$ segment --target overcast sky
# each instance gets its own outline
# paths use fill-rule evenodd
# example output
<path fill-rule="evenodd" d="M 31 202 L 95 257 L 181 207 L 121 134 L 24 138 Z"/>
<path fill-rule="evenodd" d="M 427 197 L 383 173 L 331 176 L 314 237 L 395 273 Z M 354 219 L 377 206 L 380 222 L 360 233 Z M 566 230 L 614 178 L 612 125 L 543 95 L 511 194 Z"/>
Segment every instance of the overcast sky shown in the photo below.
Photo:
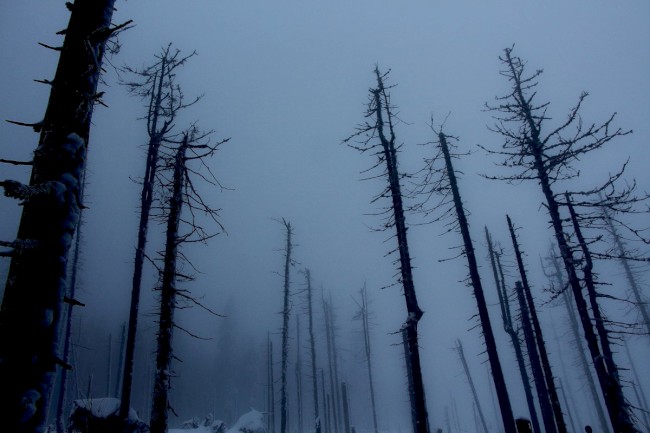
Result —
<path fill-rule="evenodd" d="M 370 231 L 381 223 L 370 200 L 384 186 L 380 181 L 359 181 L 374 160 L 340 144 L 363 119 L 368 88 L 374 84 L 372 68 L 391 69 L 392 96 L 403 121 L 395 132 L 403 144 L 399 168 L 413 172 L 432 150 L 418 145 L 432 139 L 427 123 L 432 116 L 438 124 L 449 114 L 445 131 L 459 137 L 459 149 L 476 151 L 456 164 L 463 173 L 461 187 L 479 257 L 505 364 L 515 367 L 502 330 L 482 234 L 484 224 L 506 245 L 505 213 L 511 214 L 518 227 L 539 300 L 548 300 L 539 261 L 551 239 L 536 185 L 508 186 L 481 178 L 478 173 L 503 173 L 476 145 L 497 148 L 501 139 L 486 128 L 493 122 L 483 106 L 509 89 L 500 73 L 499 54 L 515 43 L 515 53 L 528 61 L 529 71 L 544 69 L 539 88 L 539 101 L 551 101 L 550 116 L 560 122 L 584 89 L 590 93 L 583 110 L 584 122 L 598 122 L 617 112 L 616 124 L 635 133 L 616 141 L 599 155 L 582 160 L 580 185 L 593 185 L 630 157 L 629 174 L 645 192 L 650 186 L 650 85 L 650 3 L 643 1 L 389 1 L 133 0 L 116 2 L 115 24 L 133 19 L 135 27 L 120 35 L 121 51 L 110 59 L 113 65 L 144 66 L 169 41 L 184 52 L 199 52 L 177 75 L 188 97 L 205 93 L 203 100 L 178 119 L 178 131 L 195 119 L 205 129 L 214 129 L 216 138 L 232 137 L 210 164 L 222 183 L 233 190 L 206 189 L 206 199 L 219 209 L 227 234 L 213 239 L 208 246 L 193 245 L 186 250 L 201 273 L 191 288 L 216 310 L 231 307 L 249 323 L 243 333 L 260 340 L 280 326 L 281 280 L 274 272 L 282 271 L 283 228 L 274 219 L 287 218 L 295 227 L 295 258 L 299 263 L 291 277 L 297 290 L 303 279 L 296 271 L 310 267 L 316 287 L 330 293 L 341 308 L 339 323 L 344 340 L 358 323 L 350 321 L 355 308 L 352 298 L 366 281 L 373 304 L 378 372 L 387 378 L 380 386 L 380 404 L 399 412 L 379 420 L 387 427 L 408 428 L 400 349 L 395 335 L 406 315 L 398 287 L 379 290 L 395 281 L 394 257 L 384 257 L 394 246 L 389 234 Z M 118 86 L 114 68 L 106 64 L 104 107 L 96 107 L 91 134 L 83 252 L 84 316 L 115 333 L 127 315 L 134 246 L 139 188 L 132 180 L 143 175 L 145 134 L 142 103 Z M 480 336 L 471 319 L 475 305 L 470 289 L 460 282 L 467 275 L 463 260 L 438 262 L 452 256 L 461 238 L 438 224 L 411 228 L 409 235 L 415 269 L 415 285 L 424 314 L 420 327 L 428 402 L 433 426 L 443 426 L 445 409 L 453 395 L 471 412 L 467 386 L 452 348 L 455 338 L 462 338 L 483 397 L 489 402 L 489 389 Z M 0 118 L 36 123 L 44 115 L 48 88 L 31 80 L 53 77 L 58 55 L 37 45 L 37 41 L 57 46 L 62 40 L 53 34 L 66 26 L 68 14 L 63 1 L 21 0 L 0 5 L 0 96 Z M 0 128 L 2 158 L 28 159 L 38 140 L 31 131 L 2 122 Z M 19 213 L 13 200 L 0 201 L 0 238 L 10 240 L 15 234 Z M 195 330 L 212 335 L 221 319 L 182 311 Z M 526 412 L 515 373 L 510 374 L 515 412 Z M 1 177 L 28 181 L 28 171 L 3 165 Z M 561 312 L 546 308 L 545 323 L 563 323 Z M 161 248 L 155 229 L 150 250 Z M 195 350 L 203 350 L 209 343 L 188 343 Z M 203 416 L 185 409 L 181 417 Z M 484 408 L 495 425 L 495 411 Z M 647 345 L 637 344 L 647 360 Z"/>

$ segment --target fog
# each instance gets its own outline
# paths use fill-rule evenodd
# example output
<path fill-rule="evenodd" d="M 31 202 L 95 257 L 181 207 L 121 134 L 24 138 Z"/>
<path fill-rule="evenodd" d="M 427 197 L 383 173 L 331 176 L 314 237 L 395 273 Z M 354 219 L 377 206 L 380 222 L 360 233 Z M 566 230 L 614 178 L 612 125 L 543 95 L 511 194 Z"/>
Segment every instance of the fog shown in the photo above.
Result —
<path fill-rule="evenodd" d="M 583 395 L 586 391 L 568 333 L 564 307 L 552 299 L 539 259 L 547 254 L 552 237 L 540 190 L 534 182 L 510 185 L 479 176 L 506 174 L 477 144 L 497 150 L 503 139 L 486 128 L 494 122 L 484 104 L 509 91 L 498 58 L 509 46 L 528 63 L 528 70 L 544 69 L 538 89 L 539 101 L 550 101 L 548 115 L 561 123 L 583 90 L 590 93 L 581 112 L 586 123 L 601 122 L 617 111 L 615 125 L 635 131 L 578 162 L 581 175 L 570 184 L 575 190 L 596 186 L 629 159 L 626 177 L 647 192 L 650 184 L 650 85 L 650 4 L 641 1 L 613 2 L 429 1 L 301 1 L 134 0 L 117 2 L 114 23 L 133 19 L 135 26 L 119 35 L 121 50 L 105 63 L 103 106 L 96 106 L 91 133 L 82 242 L 79 299 L 87 305 L 75 312 L 75 378 L 81 395 L 106 396 L 109 341 L 112 337 L 111 380 L 116 380 L 119 339 L 128 314 L 141 185 L 145 162 L 145 106 L 118 84 L 118 67 L 147 65 L 170 42 L 185 53 L 199 53 L 178 71 L 177 79 L 188 98 L 205 94 L 199 103 L 183 112 L 175 123 L 178 133 L 195 121 L 204 129 L 215 129 L 214 140 L 230 138 L 208 164 L 225 188 L 201 187 L 205 200 L 220 210 L 220 221 L 226 231 L 205 245 L 191 244 L 182 249 L 193 264 L 196 280 L 185 287 L 222 318 L 195 307 L 178 311 L 179 324 L 205 340 L 176 331 L 174 344 L 179 361 L 174 364 L 172 425 L 211 413 L 229 423 L 251 408 L 266 410 L 266 341 L 269 333 L 276 349 L 280 346 L 284 230 L 278 220 L 285 218 L 294 226 L 295 264 L 291 269 L 292 313 L 306 313 L 304 268 L 313 271 L 319 368 L 324 368 L 325 352 L 321 296 L 331 300 L 335 308 L 341 376 L 349 383 L 353 423 L 359 432 L 372 430 L 360 321 L 353 320 L 361 287 L 367 285 L 372 315 L 371 335 L 380 429 L 393 432 L 406 431 L 411 427 L 400 328 L 407 316 L 395 266 L 393 233 L 375 231 L 383 222 L 377 214 L 389 202 L 370 202 L 384 187 L 383 179 L 362 180 L 375 160 L 341 144 L 363 120 L 369 88 L 375 84 L 373 69 L 391 70 L 392 102 L 399 107 L 400 171 L 414 174 L 434 149 L 417 145 L 434 140 L 430 119 L 458 138 L 458 150 L 473 152 L 455 162 L 474 241 L 515 416 L 529 416 L 514 356 L 503 327 L 483 233 L 483 226 L 510 252 L 505 215 L 509 214 L 517 226 L 556 376 L 563 380 L 578 427 L 597 422 Z M 466 284 L 466 260 L 456 257 L 461 238 L 442 223 L 423 224 L 419 216 L 407 215 L 416 289 L 423 315 L 419 329 L 430 425 L 447 431 L 446 412 L 458 411 L 461 432 L 475 430 L 472 396 L 453 345 L 461 338 L 491 433 L 501 429 L 471 288 Z M 58 55 L 36 44 L 59 45 L 69 16 L 63 2 L 24 0 L 0 5 L 0 96 L 0 118 L 32 123 L 42 118 L 50 89 L 31 80 L 53 77 Z M 148 416 L 155 344 L 156 271 L 146 267 L 132 404 L 142 417 Z M 0 123 L 2 158 L 26 161 L 39 141 L 31 129 Z M 636 384 L 650 393 L 648 336 L 629 336 L 630 350 L 644 382 Z M 0 240 L 14 240 L 21 212 L 12 199 L 0 200 Z M 599 279 L 608 282 L 607 293 L 626 296 L 622 271 L 614 263 L 599 265 Z M 639 322 L 630 303 L 605 301 L 605 313 L 617 320 Z M 147 252 L 152 256 L 163 247 L 163 225 L 152 224 Z M 28 182 L 29 170 L 4 164 L 1 177 Z M 311 387 L 305 376 L 305 420 L 311 412 Z M 617 346 L 621 368 L 630 366 L 623 346 Z M 511 254 L 505 260 L 513 283 L 516 269 Z M 290 363 L 295 361 L 295 331 L 292 327 Z M 8 260 L 0 262 L 2 282 L 7 274 Z M 303 362 L 307 359 L 306 331 L 302 337 Z M 291 412 L 290 431 L 296 430 L 295 415 Z M 628 385 L 628 399 L 636 401 Z"/>

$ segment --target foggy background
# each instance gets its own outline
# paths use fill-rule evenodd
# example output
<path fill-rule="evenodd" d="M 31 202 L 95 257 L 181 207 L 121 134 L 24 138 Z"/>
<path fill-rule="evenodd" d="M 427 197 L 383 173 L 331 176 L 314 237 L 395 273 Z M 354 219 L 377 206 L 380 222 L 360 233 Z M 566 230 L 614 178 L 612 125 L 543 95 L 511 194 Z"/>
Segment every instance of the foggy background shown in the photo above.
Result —
<path fill-rule="evenodd" d="M 446 120 L 445 132 L 459 137 L 459 150 L 475 152 L 454 163 L 463 174 L 460 185 L 470 224 L 515 416 L 528 414 L 513 353 L 503 329 L 483 233 L 483 226 L 510 252 L 505 215 L 509 214 L 517 226 L 555 372 L 573 392 L 574 412 L 581 425 L 595 422 L 595 415 L 582 405 L 585 392 L 570 345 L 563 306 L 551 303 L 539 258 L 547 254 L 551 238 L 540 191 L 534 182 L 513 186 L 479 177 L 478 173 L 505 174 L 476 144 L 496 149 L 502 139 L 485 128 L 493 122 L 483 105 L 508 92 L 509 85 L 500 75 L 499 55 L 509 46 L 528 63 L 528 72 L 543 68 L 537 101 L 550 101 L 549 115 L 560 122 L 584 89 L 590 93 L 581 113 L 586 123 L 599 122 L 617 111 L 616 126 L 635 131 L 582 160 L 576 189 L 597 185 L 629 158 L 627 179 L 636 179 L 642 192 L 649 190 L 650 90 L 650 6 L 647 2 L 519 1 L 303 1 L 133 0 L 116 2 L 115 24 L 132 19 L 136 26 L 120 35 L 121 51 L 109 59 L 114 66 L 144 67 L 169 42 L 184 53 L 199 52 L 177 74 L 187 98 L 206 94 L 198 104 L 182 113 L 176 123 L 177 133 L 196 120 L 203 129 L 215 129 L 215 139 L 231 137 L 209 164 L 228 191 L 204 187 L 204 198 L 218 209 L 227 232 L 204 245 L 192 244 L 183 250 L 201 273 L 187 288 L 226 318 L 214 317 L 197 308 L 177 312 L 182 326 L 210 340 L 194 340 L 178 331 L 173 338 L 178 357 L 172 402 L 179 416 L 172 424 L 209 413 L 230 422 L 250 408 L 266 409 L 266 339 L 269 331 L 277 349 L 280 339 L 284 232 L 277 219 L 287 218 L 294 226 L 293 312 L 305 311 L 303 268 L 312 269 L 320 367 L 324 366 L 321 292 L 334 302 L 342 377 L 351 384 L 352 424 L 365 431 L 371 426 L 360 322 L 352 320 L 363 283 L 368 287 L 373 326 L 371 330 L 380 428 L 397 432 L 411 428 L 399 329 L 406 316 L 399 286 L 383 288 L 396 282 L 392 234 L 371 231 L 382 223 L 375 214 L 385 203 L 369 203 L 384 185 L 382 180 L 360 181 L 374 160 L 341 144 L 362 120 L 375 65 L 391 70 L 392 100 L 399 108 L 400 171 L 414 173 L 434 150 L 421 144 L 434 139 L 427 123 Z M 119 87 L 115 68 L 106 62 L 103 89 L 108 108 L 96 105 L 91 133 L 82 244 L 80 300 L 88 305 L 75 311 L 76 378 L 84 394 L 106 395 L 109 334 L 112 338 L 112 381 L 116 372 L 119 339 L 128 314 L 140 188 L 136 181 L 143 175 L 146 138 L 143 103 Z M 463 429 L 474 429 L 471 394 L 454 348 L 455 338 L 461 338 L 491 431 L 500 430 L 481 336 L 473 319 L 476 303 L 465 280 L 465 260 L 439 261 L 456 255 L 461 238 L 440 224 L 413 226 L 409 232 L 416 291 L 425 314 L 419 325 L 430 425 L 445 428 L 445 409 L 456 403 Z M 52 78 L 59 57 L 36 42 L 57 46 L 63 39 L 54 33 L 66 27 L 68 14 L 63 1 L 24 0 L 0 5 L 0 118 L 36 123 L 44 113 L 50 89 L 31 80 Z M 148 389 L 154 356 L 155 271 L 149 266 L 143 287 L 133 403 L 141 416 L 148 416 Z M 0 130 L 2 158 L 26 160 L 37 144 L 37 136 L 30 129 L 1 122 Z M 14 239 L 21 209 L 10 199 L 0 201 L 0 239 Z M 647 336 L 630 338 L 635 361 L 649 392 Z M 624 294 L 625 285 L 617 266 L 596 268 L 613 293 Z M 606 313 L 612 318 L 638 319 L 628 304 L 608 302 Z M 1 177 L 28 182 L 29 170 L 4 164 Z M 149 255 L 162 248 L 162 226 L 150 226 Z M 311 413 L 311 386 L 306 382 L 305 414 Z M 0 262 L 3 282 L 9 261 Z M 627 367 L 623 348 L 619 366 Z M 407 223 L 422 222 L 407 214 Z"/>

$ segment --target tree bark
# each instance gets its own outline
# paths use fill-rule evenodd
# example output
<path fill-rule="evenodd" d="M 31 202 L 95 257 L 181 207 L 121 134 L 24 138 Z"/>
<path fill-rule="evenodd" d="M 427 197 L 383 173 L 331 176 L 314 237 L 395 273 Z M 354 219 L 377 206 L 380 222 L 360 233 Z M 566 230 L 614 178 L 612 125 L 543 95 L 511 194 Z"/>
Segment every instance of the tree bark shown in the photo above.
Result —
<path fill-rule="evenodd" d="M 541 432 L 533 395 L 519 336 L 519 332 L 514 329 L 510 308 L 509 299 L 505 283 L 504 275 L 500 260 L 500 255 L 495 252 L 490 235 L 486 226 L 485 230 L 491 265 L 501 307 L 504 329 L 509 336 L 514 350 L 525 394 L 532 426 L 535 432 Z"/>
<path fill-rule="evenodd" d="M 507 220 L 522 284 L 522 288 L 531 322 L 534 339 L 538 352 L 544 376 L 545 387 L 552 410 L 558 433 L 567 433 L 566 424 L 565 424 L 559 399 L 545 345 L 540 324 L 538 318 L 524 266 L 522 256 L 511 219 L 507 215 Z"/>
<path fill-rule="evenodd" d="M 280 433 L 287 433 L 287 395 L 288 391 L 287 386 L 288 350 L 288 341 L 289 323 L 290 305 L 289 301 L 290 291 L 290 273 L 292 242 L 291 244 L 292 230 L 291 225 L 287 220 L 282 220 L 286 232 L 285 263 L 284 267 L 283 312 L 282 344 L 281 365 L 281 405 Z"/>
<path fill-rule="evenodd" d="M 166 242 L 162 279 L 159 324 L 157 343 L 156 368 L 150 426 L 150 433 L 167 433 L 168 426 L 169 394 L 172 374 L 171 367 L 173 356 L 172 340 L 174 327 L 174 316 L 176 304 L 176 278 L 177 274 L 176 269 L 178 253 L 179 235 L 179 229 L 183 204 L 184 169 L 185 155 L 188 145 L 188 138 L 185 134 L 182 144 L 177 151 L 174 166 L 173 188 L 170 203 L 169 213 L 167 221 Z"/>
<path fill-rule="evenodd" d="M 0 417 L 6 430 L 16 433 L 42 432 L 58 365 L 70 368 L 57 355 L 58 331 L 66 285 L 68 253 L 80 218 L 81 194 L 93 108 L 95 104 L 106 40 L 113 34 L 110 27 L 114 0 L 78 0 L 68 7 L 72 10 L 44 118 L 40 125 L 40 140 L 33 159 L 33 166 L 29 186 L 13 181 L 2 181 L 7 196 L 20 199 L 24 206 L 4 293 L 0 317 Z"/>
<path fill-rule="evenodd" d="M 463 239 L 464 253 L 468 262 L 470 278 L 478 308 L 479 318 L 494 382 L 502 418 L 505 433 L 516 433 L 516 426 L 498 353 L 480 277 L 472 241 L 469 231 L 469 225 L 465 213 L 460 195 L 446 137 L 441 131 L 438 136 L 440 146 L 444 156 L 447 175 L 453 196 L 454 206 L 459 228 Z"/>
<path fill-rule="evenodd" d="M 316 433 L 321 433 L 321 421 L 319 415 L 319 404 L 317 378 L 317 363 L 315 347 L 315 340 L 313 324 L 313 311 L 311 277 L 310 271 L 307 269 L 305 272 L 307 287 L 308 315 L 308 326 L 310 350 L 312 381 L 313 392 L 314 412 L 314 425 Z"/>

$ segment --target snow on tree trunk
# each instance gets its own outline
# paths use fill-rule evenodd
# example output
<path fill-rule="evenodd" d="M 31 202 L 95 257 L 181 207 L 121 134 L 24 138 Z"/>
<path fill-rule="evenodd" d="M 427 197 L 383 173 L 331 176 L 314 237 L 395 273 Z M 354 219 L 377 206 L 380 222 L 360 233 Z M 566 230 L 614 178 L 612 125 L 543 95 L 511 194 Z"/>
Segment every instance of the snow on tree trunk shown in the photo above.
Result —
<path fill-rule="evenodd" d="M 65 365 L 58 357 L 58 330 L 66 284 L 66 272 L 69 249 L 79 220 L 81 201 L 81 188 L 85 164 L 93 106 L 98 97 L 97 90 L 106 41 L 114 31 L 110 28 L 114 0 L 78 1 L 67 5 L 72 11 L 44 119 L 39 124 L 41 134 L 38 147 L 34 153 L 33 168 L 29 186 L 13 181 L 4 181 L 5 195 L 23 200 L 23 211 L 5 289 L 0 318 L 0 416 L 5 430 L 13 432 L 42 432 L 56 372 L 56 365 Z"/>

